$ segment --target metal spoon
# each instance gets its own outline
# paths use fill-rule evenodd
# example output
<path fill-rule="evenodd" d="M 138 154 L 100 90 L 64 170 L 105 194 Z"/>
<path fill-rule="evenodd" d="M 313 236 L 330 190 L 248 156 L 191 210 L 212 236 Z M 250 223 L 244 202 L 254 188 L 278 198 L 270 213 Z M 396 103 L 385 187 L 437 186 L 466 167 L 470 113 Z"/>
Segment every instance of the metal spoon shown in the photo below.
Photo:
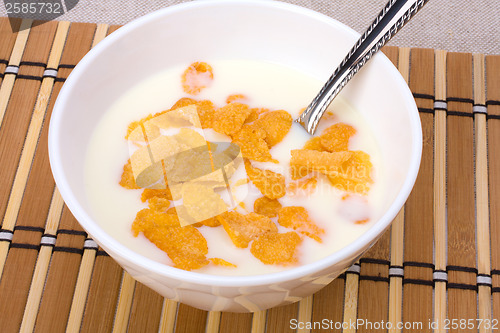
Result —
<path fill-rule="evenodd" d="M 342 89 L 347 83 L 373 55 L 383 46 L 429 1 L 427 0 L 390 0 L 373 22 L 356 43 L 314 99 L 296 121 L 304 127 L 309 134 L 314 134 L 319 121 L 327 108 Z"/>

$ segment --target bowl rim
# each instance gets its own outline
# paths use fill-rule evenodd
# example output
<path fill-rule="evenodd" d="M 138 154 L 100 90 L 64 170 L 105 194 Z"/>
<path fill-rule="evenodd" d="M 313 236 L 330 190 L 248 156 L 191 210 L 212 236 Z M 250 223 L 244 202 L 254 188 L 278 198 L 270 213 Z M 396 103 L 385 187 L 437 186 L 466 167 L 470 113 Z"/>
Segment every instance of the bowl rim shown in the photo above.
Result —
<path fill-rule="evenodd" d="M 133 251 L 106 232 L 85 211 L 77 200 L 67 181 L 62 165 L 59 142 L 60 132 L 60 125 L 68 98 L 74 86 L 85 70 L 99 54 L 115 41 L 121 39 L 131 31 L 156 19 L 173 15 L 177 12 L 215 6 L 241 6 L 254 5 L 286 11 L 305 16 L 335 26 L 343 32 L 352 36 L 354 41 L 361 36 L 351 28 L 328 16 L 307 8 L 283 2 L 264 0 L 205 0 L 178 4 L 155 11 L 132 21 L 111 34 L 89 51 L 73 69 L 59 93 L 50 120 L 48 141 L 50 166 L 58 189 L 67 206 L 77 220 L 93 239 L 105 249 L 116 260 L 120 263 L 125 260 L 137 267 L 164 277 L 202 285 L 231 287 L 256 286 L 295 280 L 324 270 L 340 262 L 356 258 L 355 254 L 378 239 L 391 223 L 410 194 L 416 179 L 420 164 L 422 148 L 422 136 L 420 119 L 413 95 L 397 69 L 386 56 L 380 53 L 374 56 L 387 66 L 387 74 L 391 76 L 401 88 L 400 92 L 403 96 L 410 118 L 412 142 L 412 153 L 408 171 L 401 189 L 387 211 L 367 230 L 354 242 L 337 251 L 311 263 L 274 273 L 241 276 L 227 275 L 217 275 L 181 270 L 146 257 Z"/>

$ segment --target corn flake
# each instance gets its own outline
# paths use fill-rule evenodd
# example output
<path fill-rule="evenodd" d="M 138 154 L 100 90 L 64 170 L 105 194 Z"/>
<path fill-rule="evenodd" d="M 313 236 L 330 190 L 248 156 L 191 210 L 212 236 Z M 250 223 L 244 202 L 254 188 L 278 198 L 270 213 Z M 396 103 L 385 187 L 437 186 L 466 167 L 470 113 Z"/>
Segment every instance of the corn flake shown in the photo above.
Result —
<path fill-rule="evenodd" d="M 303 149 L 314 150 L 321 151 L 325 151 L 325 150 L 321 143 L 321 138 L 319 137 L 313 137 L 307 141 L 304 146 Z"/>
<path fill-rule="evenodd" d="M 214 264 L 218 266 L 232 267 L 235 268 L 238 266 L 236 265 L 231 263 L 223 259 L 219 258 L 209 258 L 210 261 Z"/>
<path fill-rule="evenodd" d="M 266 113 L 256 120 L 255 124 L 263 129 L 266 133 L 265 141 L 266 141 L 270 148 L 271 147 L 282 141 L 282 140 L 288 133 L 291 127 L 293 120 L 290 114 L 283 110 L 279 110 Z"/>
<path fill-rule="evenodd" d="M 281 203 L 276 199 L 269 199 L 268 197 L 264 196 L 263 197 L 257 198 L 254 203 L 254 212 L 258 214 L 266 216 L 270 218 L 276 217 L 277 216 L 279 211 L 282 207 Z"/>
<path fill-rule="evenodd" d="M 313 177 L 311 178 L 298 180 L 293 182 L 288 185 L 287 191 L 290 195 L 294 196 L 299 195 L 308 195 L 312 194 L 315 190 L 317 186 L 317 179 Z"/>
<path fill-rule="evenodd" d="M 273 159 L 268 146 L 265 140 L 266 132 L 262 129 L 252 124 L 247 124 L 242 127 L 240 131 L 236 133 L 233 137 L 233 142 L 237 144 L 240 147 L 242 156 L 249 159 L 260 162 L 273 162 L 277 163 L 277 161 Z"/>
<path fill-rule="evenodd" d="M 159 212 L 155 210 L 149 208 L 145 208 L 138 212 L 132 225 L 132 230 L 135 237 L 141 232 L 146 232 L 146 231 L 161 227 L 173 227 L 180 226 L 179 221 L 177 215 L 166 213 Z"/>
<path fill-rule="evenodd" d="M 119 184 L 123 187 L 129 189 L 139 189 L 140 187 L 136 184 L 134 175 L 130 159 L 129 159 L 127 163 L 128 164 L 125 164 L 123 168 L 123 172 Z"/>
<path fill-rule="evenodd" d="M 311 171 L 317 171 L 329 175 L 336 175 L 340 170 L 344 162 L 348 160 L 353 156 L 352 152 L 345 151 L 341 152 L 322 152 L 313 150 L 300 149 L 296 150 L 291 150 L 291 156 L 290 165 L 298 175 Z"/>
<path fill-rule="evenodd" d="M 332 152 L 344 151 L 348 150 L 348 145 L 350 137 L 356 134 L 356 130 L 351 126 L 344 123 L 337 123 L 324 130 L 320 136 L 321 140 L 321 144 L 327 151 Z"/>
<path fill-rule="evenodd" d="M 304 207 L 294 206 L 288 206 L 281 209 L 278 214 L 278 223 L 283 226 L 289 228 L 293 229 L 321 243 L 322 241 L 319 235 L 324 234 L 325 231 L 321 228 L 314 224 L 315 223 L 311 220 L 307 211 Z"/>
<path fill-rule="evenodd" d="M 247 100 L 247 98 L 245 95 L 241 94 L 232 94 L 226 98 L 226 104 L 229 104 L 235 102 L 243 102 Z"/>
<path fill-rule="evenodd" d="M 141 195 L 141 202 L 145 202 L 154 197 L 164 198 L 168 200 L 173 200 L 172 197 L 171 193 L 168 187 L 165 189 L 144 189 L 144 190 Z"/>
<path fill-rule="evenodd" d="M 263 114 L 269 111 L 269 109 L 263 108 L 252 108 L 250 114 L 245 121 L 245 125 L 247 123 L 251 123 L 255 121 Z"/>
<path fill-rule="evenodd" d="M 186 69 L 182 76 L 182 84 L 184 92 L 193 95 L 199 94 L 203 89 L 207 87 L 212 83 L 213 77 L 213 71 L 211 66 L 205 62 L 194 62 Z"/>
<path fill-rule="evenodd" d="M 249 161 L 246 161 L 245 165 L 247 174 L 250 179 L 254 185 L 258 188 L 263 195 L 271 199 L 275 199 L 283 197 L 286 193 L 285 177 L 278 173 L 274 172 L 270 170 L 263 170 L 253 167 Z"/>
<path fill-rule="evenodd" d="M 298 261 L 297 247 L 303 241 L 298 234 L 294 232 L 289 232 L 287 233 L 269 233 L 262 235 L 253 242 L 250 251 L 255 257 L 265 264 L 272 265 L 274 264 L 279 265 L 287 265 L 296 264 Z"/>
<path fill-rule="evenodd" d="M 362 151 L 354 151 L 352 157 L 343 163 L 337 174 L 328 175 L 329 180 L 332 185 L 343 191 L 365 195 L 367 194 L 370 188 L 370 184 L 373 183 L 371 176 L 372 163 L 370 161 L 370 156 L 366 153 Z"/>
<path fill-rule="evenodd" d="M 228 207 L 219 194 L 215 193 L 212 188 L 196 182 L 194 183 L 187 182 L 182 187 L 182 193 L 183 205 L 186 209 L 187 214 L 197 222 L 200 222 L 218 215 L 228 210 Z M 179 214 L 180 219 L 189 220 L 184 214 L 183 214 Z"/>
<path fill-rule="evenodd" d="M 251 112 L 250 108 L 245 104 L 233 102 L 222 107 L 216 110 L 213 118 L 218 120 L 212 122 L 212 128 L 216 131 L 220 133 L 225 134 L 230 136 L 238 132 Z"/>
<path fill-rule="evenodd" d="M 217 217 L 234 244 L 236 246 L 240 248 L 244 248 L 248 247 L 249 242 L 263 234 L 268 233 L 277 232 L 278 230 L 276 225 L 267 217 L 259 214 L 251 213 L 244 215 L 234 211 L 223 213 Z"/>

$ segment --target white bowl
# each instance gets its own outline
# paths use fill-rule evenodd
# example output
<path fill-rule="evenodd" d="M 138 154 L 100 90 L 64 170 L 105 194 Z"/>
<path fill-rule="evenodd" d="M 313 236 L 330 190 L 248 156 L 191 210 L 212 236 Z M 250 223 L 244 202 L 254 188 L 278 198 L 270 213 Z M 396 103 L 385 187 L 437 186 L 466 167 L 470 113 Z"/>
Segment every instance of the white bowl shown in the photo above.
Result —
<path fill-rule="evenodd" d="M 84 57 L 72 72 L 60 92 L 52 114 L 49 133 L 49 149 L 51 168 L 59 190 L 68 207 L 90 236 L 133 277 L 166 297 L 206 310 L 245 312 L 260 310 L 295 301 L 316 292 L 340 274 L 361 256 L 388 227 L 408 197 L 417 175 L 421 156 L 421 128 L 417 109 L 411 93 L 398 71 L 384 55 L 378 53 L 348 85 L 342 94 L 369 123 L 379 144 L 385 169 L 391 177 L 386 196 L 385 213 L 371 228 L 350 245 L 316 262 L 277 273 L 251 276 L 217 276 L 180 270 L 147 258 L 131 250 L 105 231 L 92 216 L 85 188 L 84 177 L 85 153 L 93 130 L 107 108 L 128 89 L 136 83 L 170 66 L 178 65 L 201 59 L 246 59 L 270 61 L 286 65 L 325 81 L 358 37 L 357 33 L 335 20 L 308 9 L 274 1 L 209 1 L 191 2 L 166 8 L 143 17 L 121 28 L 101 42 Z"/>

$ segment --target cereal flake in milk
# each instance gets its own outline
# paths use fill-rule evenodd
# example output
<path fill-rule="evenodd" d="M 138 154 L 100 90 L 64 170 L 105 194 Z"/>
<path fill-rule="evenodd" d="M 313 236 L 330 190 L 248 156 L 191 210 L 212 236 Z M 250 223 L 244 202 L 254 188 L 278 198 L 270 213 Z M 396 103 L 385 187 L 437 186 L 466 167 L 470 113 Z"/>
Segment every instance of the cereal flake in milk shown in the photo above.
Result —
<path fill-rule="evenodd" d="M 323 135 L 314 139 L 299 125 L 289 120 L 295 119 L 320 89 L 322 82 L 291 69 L 270 63 L 242 60 L 224 60 L 199 63 L 195 66 L 174 68 L 155 75 L 131 88 L 109 108 L 96 128 L 87 152 L 86 177 L 88 196 L 96 220 L 105 231 L 136 252 L 159 262 L 198 272 L 221 275 L 252 275 L 276 272 L 316 261 L 350 244 L 370 227 L 380 213 L 377 208 L 383 192 L 380 183 L 380 154 L 369 127 L 355 110 L 341 98 L 337 98 L 318 127 L 317 133 Z M 201 113 L 198 104 L 201 124 L 181 131 L 188 133 L 191 141 L 218 142 L 219 150 L 230 149 L 220 142 L 239 141 L 241 163 L 221 168 L 239 177 L 233 184 L 235 188 L 246 188 L 239 197 L 221 184 L 224 174 L 210 175 L 210 188 L 198 185 L 174 185 L 169 178 L 181 177 L 186 168 L 174 168 L 175 162 L 164 158 L 165 150 L 154 148 L 153 140 L 160 139 L 178 143 L 175 157 L 186 156 L 186 139 L 178 136 L 176 142 L 166 138 L 170 135 L 175 138 L 182 132 L 164 126 L 168 112 L 154 118 L 153 126 L 146 122 L 131 131 L 128 126 L 148 116 L 170 108 L 183 96 L 198 101 L 211 101 L 218 114 L 226 115 L 222 109 L 239 108 L 237 113 L 215 119 Z M 161 156 L 163 164 L 157 164 L 160 180 L 162 172 L 171 172 L 165 178 L 172 190 L 168 198 L 157 190 L 127 189 L 119 184 L 125 166 L 142 149 L 151 156 Z M 182 210 L 199 216 L 198 222 L 210 215 L 202 215 L 207 204 L 201 197 L 210 197 L 210 206 L 237 199 L 229 212 L 207 219 L 205 224 L 194 223 L 181 227 L 170 227 L 183 219 Z M 369 190 L 349 188 L 347 178 L 354 177 L 367 158 L 371 164 Z M 309 165 L 308 158 L 320 161 L 338 161 L 339 165 L 355 165 L 352 170 L 322 168 L 318 165 Z M 251 126 L 260 119 L 270 119 L 262 128 L 281 128 L 280 121 L 288 128 L 284 138 L 277 135 L 278 130 L 266 133 Z M 196 151 L 196 159 L 205 155 L 211 158 L 212 164 L 225 156 L 210 145 L 204 150 Z M 179 245 L 175 250 L 168 243 L 158 239 L 159 231 L 173 243 L 178 239 L 189 239 L 189 251 Z M 145 142 L 136 142 L 132 150 L 125 139 L 128 130 L 128 136 L 145 135 Z M 186 120 L 192 107 L 184 101 L 177 110 Z M 264 141 L 254 139 L 260 135 L 268 139 L 265 153 L 252 150 Z M 259 179 L 274 182 L 272 192 Z M 268 258 L 267 248 L 280 254 L 275 258 Z M 253 237 L 247 238 L 247 220 L 252 227 Z M 330 144 L 340 152 L 328 152 L 324 147 Z M 336 147 L 340 143 L 348 143 L 348 147 Z M 150 165 L 143 165 L 142 170 L 149 170 Z M 334 128 L 334 136 L 326 137 Z M 178 252 L 187 251 L 184 258 Z M 250 136 L 241 135 L 246 129 Z M 343 134 L 348 139 L 339 141 Z"/>

